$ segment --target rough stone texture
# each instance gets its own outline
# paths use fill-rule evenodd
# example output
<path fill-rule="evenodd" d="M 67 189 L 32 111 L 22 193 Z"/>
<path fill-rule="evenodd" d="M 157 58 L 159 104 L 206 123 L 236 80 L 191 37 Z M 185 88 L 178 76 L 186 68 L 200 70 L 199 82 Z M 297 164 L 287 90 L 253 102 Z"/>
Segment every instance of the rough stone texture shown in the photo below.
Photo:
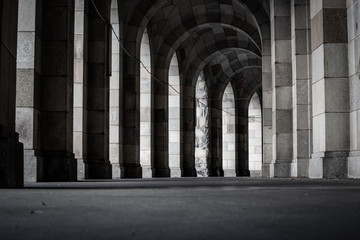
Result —
<path fill-rule="evenodd" d="M 41 42 L 41 37 L 40 30 L 36 24 L 36 21 L 40 21 L 40 14 L 41 10 L 39 1 L 33 1 L 19 0 L 19 7 L 18 39 L 17 44 L 18 48 L 17 55 L 17 71 L 16 118 L 16 129 L 19 133 L 19 139 L 24 145 L 24 180 L 27 182 L 36 181 L 37 177 L 37 161 L 35 155 L 35 150 L 38 150 L 40 146 L 39 130 L 40 110 L 40 88 L 41 66 L 41 56 L 36 48 Z M 36 8 L 39 13 L 36 15 Z"/>
<path fill-rule="evenodd" d="M 206 81 L 204 73 L 202 72 L 199 77 L 196 86 L 196 99 L 197 97 L 196 106 L 196 124 L 195 137 L 196 135 L 195 142 L 195 166 L 197 173 L 197 177 L 206 177 L 210 175 L 210 167 L 209 163 L 210 153 L 209 149 L 210 143 L 209 115 L 208 100 L 207 102 L 208 94 L 208 90 Z"/>
<path fill-rule="evenodd" d="M 312 47 L 313 51 L 312 58 L 313 97 L 313 153 L 309 165 L 309 176 L 315 178 L 336 178 L 348 176 L 348 166 L 347 159 L 350 146 L 349 117 L 349 100 L 348 95 L 349 83 L 347 37 L 347 28 L 346 11 L 342 5 L 337 8 L 328 9 L 325 5 L 318 10 L 312 9 L 317 14 L 312 14 Z M 314 26 L 321 28 L 321 31 L 317 32 Z M 311 8 L 316 8 L 312 4 Z M 334 19 L 338 21 L 334 24 Z"/>

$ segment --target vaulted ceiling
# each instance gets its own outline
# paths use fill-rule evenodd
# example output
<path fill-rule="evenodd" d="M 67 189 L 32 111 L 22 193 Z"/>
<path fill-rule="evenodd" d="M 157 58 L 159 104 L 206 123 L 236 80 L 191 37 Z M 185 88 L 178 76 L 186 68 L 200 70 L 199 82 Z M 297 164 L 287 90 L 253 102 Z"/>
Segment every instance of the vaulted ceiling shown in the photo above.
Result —
<path fill-rule="evenodd" d="M 140 43 L 144 29 L 147 28 L 152 48 L 155 69 L 167 69 L 173 55 L 176 51 L 180 68 L 180 72 L 184 77 L 184 85 L 195 86 L 197 77 L 204 68 L 212 69 L 216 64 L 217 70 L 213 75 L 213 84 L 219 92 L 213 93 L 213 97 L 221 98 L 222 94 L 229 82 L 233 82 L 236 97 L 245 97 L 250 96 L 261 87 L 261 74 L 263 41 L 270 39 L 269 6 L 268 0 L 123 0 L 119 0 L 120 14 L 125 24 L 125 40 Z"/>

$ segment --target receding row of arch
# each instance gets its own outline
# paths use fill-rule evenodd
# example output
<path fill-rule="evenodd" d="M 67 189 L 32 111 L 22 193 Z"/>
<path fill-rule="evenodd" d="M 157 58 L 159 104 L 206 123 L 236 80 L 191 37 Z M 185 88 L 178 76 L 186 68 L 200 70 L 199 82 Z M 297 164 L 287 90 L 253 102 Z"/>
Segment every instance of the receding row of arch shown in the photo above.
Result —
<path fill-rule="evenodd" d="M 199 10 L 203 5 L 194 6 L 194 22 L 174 3 L 170 11 L 166 2 L 159 1 L 158 10 L 149 10 L 144 16 L 152 16 L 148 22 L 145 18 L 130 20 L 125 24 L 119 16 L 124 9 L 118 9 L 118 1 L 76 1 L 74 6 L 69 2 L 63 6 L 56 6 L 47 1 L 20 1 L 19 13 L 32 9 L 27 20 L 19 23 L 18 36 L 18 59 L 17 130 L 20 134 L 20 141 L 24 142 L 26 162 L 25 173 L 28 181 L 52 180 L 52 176 L 57 176 L 51 169 L 51 165 L 67 162 L 63 176 L 55 179 L 67 179 L 100 178 L 171 176 L 197 176 L 194 142 L 196 115 L 194 111 L 197 104 L 195 90 L 199 76 L 205 76 L 203 70 L 207 68 L 206 81 L 212 81 L 208 97 L 217 99 L 208 103 L 213 110 L 207 121 L 224 118 L 221 114 L 223 93 L 231 78 L 234 91 L 234 104 L 246 110 L 252 94 L 261 88 L 262 45 L 260 28 L 256 19 L 245 4 L 235 1 L 218 5 L 219 9 L 225 11 L 224 18 L 217 18 Z M 222 175 L 221 150 L 216 149 L 211 153 L 216 163 L 209 163 L 209 175 Z M 221 139 L 221 127 L 209 126 L 214 129 L 208 139 Z M 67 25 L 62 32 L 56 33 L 54 24 L 64 19 Z M 164 12 L 172 16 L 163 25 L 156 17 Z M 247 141 L 243 140 L 243 155 L 248 152 Z M 238 12 L 228 12 L 229 6 L 238 6 Z M 74 66 L 68 67 L 70 55 L 74 55 Z M 139 24 L 136 32 L 132 30 L 131 24 Z M 248 163 L 244 164 L 242 171 L 246 175 Z M 137 41 L 128 41 L 135 32 Z M 68 87 L 73 77 L 73 88 Z M 53 44 L 58 36 L 59 44 Z M 230 110 L 239 118 L 237 111 Z M 148 28 L 143 27 L 143 23 L 149 24 Z M 51 86 L 50 81 L 59 83 Z M 67 51 L 57 52 L 65 47 Z M 71 10 L 75 13 L 71 20 Z M 46 71 L 50 80 L 46 81 Z M 221 146 L 217 143 L 212 149 Z M 140 64 L 134 57 L 142 60 Z M 55 87 L 63 90 L 54 91 Z M 69 170 L 77 167 L 78 171 Z M 41 29 L 37 23 L 42 22 Z M 152 42 L 147 34 L 151 34 Z M 77 161 L 74 167 L 74 157 Z"/>

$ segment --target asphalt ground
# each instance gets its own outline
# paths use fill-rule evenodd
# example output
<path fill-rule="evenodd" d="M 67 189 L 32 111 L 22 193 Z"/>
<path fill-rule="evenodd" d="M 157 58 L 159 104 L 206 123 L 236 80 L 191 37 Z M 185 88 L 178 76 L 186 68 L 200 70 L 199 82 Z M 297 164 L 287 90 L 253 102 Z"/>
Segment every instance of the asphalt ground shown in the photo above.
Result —
<path fill-rule="evenodd" d="M 360 239 L 360 180 L 330 180 L 284 179 L 222 178 L 180 178 L 178 179 L 153 179 L 106 181 L 87 181 L 67 183 L 38 183 L 26 184 L 25 189 L 0 189 L 0 240 L 17 239 L 186 239 Z"/>

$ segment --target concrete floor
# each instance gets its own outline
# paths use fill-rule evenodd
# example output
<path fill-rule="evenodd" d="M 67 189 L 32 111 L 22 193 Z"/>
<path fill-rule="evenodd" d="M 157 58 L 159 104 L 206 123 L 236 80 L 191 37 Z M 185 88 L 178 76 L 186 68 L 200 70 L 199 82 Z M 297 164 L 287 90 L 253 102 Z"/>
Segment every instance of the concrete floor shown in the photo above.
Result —
<path fill-rule="evenodd" d="M 104 182 L 46 183 L 28 184 L 25 189 L 0 189 L 0 239 L 128 239 L 360 239 L 360 180 L 308 180 L 232 178 L 187 178 L 178 179 L 124 180 Z"/>

